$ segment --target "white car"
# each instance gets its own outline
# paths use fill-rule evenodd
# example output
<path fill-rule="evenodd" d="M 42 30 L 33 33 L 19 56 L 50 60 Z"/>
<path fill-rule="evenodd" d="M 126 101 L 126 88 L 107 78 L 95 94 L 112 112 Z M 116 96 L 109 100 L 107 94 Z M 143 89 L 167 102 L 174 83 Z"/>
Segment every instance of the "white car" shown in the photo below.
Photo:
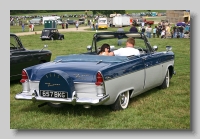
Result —
<path fill-rule="evenodd" d="M 57 24 L 60 25 L 63 23 L 62 21 L 58 20 L 57 19 Z"/>

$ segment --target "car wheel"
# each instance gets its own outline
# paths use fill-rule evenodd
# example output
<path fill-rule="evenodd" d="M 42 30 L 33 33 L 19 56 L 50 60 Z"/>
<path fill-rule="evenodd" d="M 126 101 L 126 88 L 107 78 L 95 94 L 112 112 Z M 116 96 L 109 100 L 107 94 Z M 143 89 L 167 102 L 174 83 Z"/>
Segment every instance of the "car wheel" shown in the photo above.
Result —
<path fill-rule="evenodd" d="M 169 69 L 168 69 L 163 82 L 161 86 L 160 87 L 161 89 L 165 89 L 169 87 L 170 76 L 169 73 Z"/>
<path fill-rule="evenodd" d="M 122 110 L 127 108 L 128 107 L 129 99 L 129 91 L 127 91 L 122 93 L 118 96 L 118 97 L 114 104 L 111 105 L 111 108 L 116 111 L 117 110 Z"/>
<path fill-rule="evenodd" d="M 55 108 L 60 108 L 64 106 L 64 104 L 60 103 L 48 102 L 48 106 Z"/>

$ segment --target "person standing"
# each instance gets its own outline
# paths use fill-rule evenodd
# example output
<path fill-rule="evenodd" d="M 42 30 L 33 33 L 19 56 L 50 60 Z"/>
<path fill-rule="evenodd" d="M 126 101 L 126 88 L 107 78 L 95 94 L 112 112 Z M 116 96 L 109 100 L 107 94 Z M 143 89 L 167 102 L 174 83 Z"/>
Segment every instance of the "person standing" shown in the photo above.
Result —
<path fill-rule="evenodd" d="M 165 29 L 162 29 L 161 35 L 161 39 L 163 39 L 167 37 L 165 35 L 166 33 Z"/>
<path fill-rule="evenodd" d="M 183 34 L 184 27 L 182 26 L 179 27 L 180 33 L 180 38 L 184 38 L 184 32 Z"/>
<path fill-rule="evenodd" d="M 76 26 L 76 30 L 78 30 L 79 24 L 77 20 L 75 26 Z"/>
<path fill-rule="evenodd" d="M 23 22 L 22 24 L 22 32 L 26 31 L 25 30 L 25 26 Z"/>
<path fill-rule="evenodd" d="M 66 29 L 68 29 L 68 22 L 66 20 Z"/>
<path fill-rule="evenodd" d="M 110 19 L 109 22 L 109 27 L 113 26 L 112 25 Z"/>
<path fill-rule="evenodd" d="M 64 29 L 64 23 L 62 23 L 62 29 Z"/>
<path fill-rule="evenodd" d="M 34 31 L 34 24 L 32 24 L 31 29 L 31 31 Z"/>
<path fill-rule="evenodd" d="M 89 23 L 90 28 L 92 28 L 92 20 L 90 18 Z"/>
<path fill-rule="evenodd" d="M 93 20 L 92 22 L 92 27 L 93 31 L 95 29 L 95 25 Z"/>
<path fill-rule="evenodd" d="M 141 32 L 142 33 L 144 34 L 145 32 L 145 27 L 142 27 Z"/>
<path fill-rule="evenodd" d="M 177 36 L 177 29 L 175 25 L 173 28 L 173 38 L 176 38 Z"/>
<path fill-rule="evenodd" d="M 143 19 L 142 18 L 141 26 L 144 27 L 145 25 L 145 23 Z"/>
<path fill-rule="evenodd" d="M 96 21 L 95 25 L 96 29 L 96 33 L 98 29 L 98 23 Z"/>
<path fill-rule="evenodd" d="M 155 26 L 155 28 L 153 30 L 153 38 L 155 38 L 156 30 L 157 30 L 157 26 Z"/>
<path fill-rule="evenodd" d="M 84 22 L 85 22 L 85 26 L 89 26 L 88 25 L 87 17 Z"/>
<path fill-rule="evenodd" d="M 157 38 L 159 38 L 161 33 L 160 30 L 159 26 L 157 26 L 156 31 Z"/>
<path fill-rule="evenodd" d="M 147 37 L 150 38 L 151 38 L 152 29 L 150 24 L 149 26 L 148 24 L 147 30 L 146 28 Z"/>
<path fill-rule="evenodd" d="M 29 32 L 31 32 L 32 28 L 32 24 L 29 24 Z"/>
<path fill-rule="evenodd" d="M 168 24 L 166 27 L 166 38 L 169 38 L 171 36 L 171 32 L 170 27 Z"/>

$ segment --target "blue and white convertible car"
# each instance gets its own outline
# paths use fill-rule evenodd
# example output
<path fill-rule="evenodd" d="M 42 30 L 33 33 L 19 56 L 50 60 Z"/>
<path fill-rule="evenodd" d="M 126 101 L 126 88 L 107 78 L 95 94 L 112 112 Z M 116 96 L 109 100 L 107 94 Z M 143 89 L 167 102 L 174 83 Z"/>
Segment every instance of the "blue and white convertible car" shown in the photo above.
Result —
<path fill-rule="evenodd" d="M 87 53 L 69 55 L 56 57 L 53 61 L 23 69 L 21 82 L 23 87 L 22 92 L 16 94 L 15 99 L 20 100 L 31 100 L 35 102 L 41 102 L 40 106 L 47 104 L 53 107 L 60 107 L 65 104 L 82 105 L 86 108 L 97 105 L 109 105 L 114 110 L 122 110 L 128 108 L 129 99 L 134 97 L 151 89 L 157 87 L 164 89 L 169 87 L 169 82 L 175 72 L 174 69 L 174 61 L 175 55 L 171 50 L 171 46 L 166 46 L 166 51 L 161 52 L 157 52 L 158 46 L 151 46 L 144 34 L 139 33 L 121 32 L 101 32 L 94 34 L 91 46 L 87 46 Z M 122 36 L 120 41 L 125 44 L 127 37 L 134 37 L 136 41 L 136 48 L 140 51 L 141 55 L 139 56 L 101 56 L 97 54 L 101 45 L 106 42 L 111 45 L 112 50 L 117 49 L 118 34 Z"/>

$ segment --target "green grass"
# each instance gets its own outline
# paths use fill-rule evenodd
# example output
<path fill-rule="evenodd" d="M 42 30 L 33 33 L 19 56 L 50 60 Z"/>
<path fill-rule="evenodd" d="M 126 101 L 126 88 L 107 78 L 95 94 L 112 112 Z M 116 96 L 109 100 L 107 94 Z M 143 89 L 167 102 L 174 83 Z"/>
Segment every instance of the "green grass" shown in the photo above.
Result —
<path fill-rule="evenodd" d="M 14 96 L 22 90 L 22 85 L 18 82 L 11 82 L 10 87 L 10 128 L 13 129 L 134 129 L 132 130 L 141 129 L 190 129 L 190 77 L 190 39 L 169 39 L 151 38 L 149 40 L 152 45 L 156 45 L 159 47 L 158 51 L 164 51 L 166 45 L 171 45 L 175 54 L 175 69 L 177 73 L 170 81 L 170 87 L 164 90 L 161 90 L 157 88 L 153 89 L 130 100 L 129 106 L 126 110 L 120 111 L 111 111 L 110 106 L 95 106 L 90 109 L 85 109 L 80 105 L 73 106 L 69 105 L 59 109 L 46 106 L 39 108 L 36 106 L 40 103 L 32 103 L 31 101 L 15 100 Z M 58 40 L 54 41 L 42 41 L 39 39 L 39 35 L 34 35 L 22 36 L 20 37 L 24 45 L 28 49 L 41 49 L 45 43 L 48 45 L 48 49 L 52 51 L 52 60 L 59 55 L 65 55 L 86 52 L 86 46 L 91 45 L 93 33 L 91 32 L 64 32 L 65 38 L 63 41 Z"/>

